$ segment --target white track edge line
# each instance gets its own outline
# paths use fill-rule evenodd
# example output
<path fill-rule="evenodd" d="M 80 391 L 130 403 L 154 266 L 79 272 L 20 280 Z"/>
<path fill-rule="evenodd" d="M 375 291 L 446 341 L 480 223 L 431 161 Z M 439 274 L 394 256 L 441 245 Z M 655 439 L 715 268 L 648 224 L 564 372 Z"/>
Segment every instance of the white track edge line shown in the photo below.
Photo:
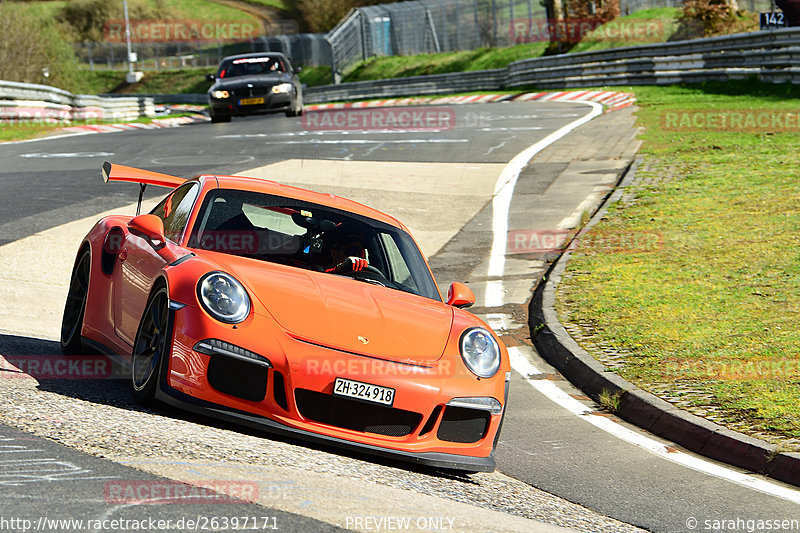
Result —
<path fill-rule="evenodd" d="M 627 428 L 606 417 L 572 397 L 552 382 L 544 380 L 528 379 L 530 375 L 543 374 L 516 346 L 508 349 L 512 367 L 535 389 L 550 400 L 566 410 L 598 428 L 626 442 L 679 465 L 770 495 L 795 503 L 800 504 L 800 492 L 754 476 L 735 471 L 702 458 L 672 449 L 650 437 Z"/>
<path fill-rule="evenodd" d="M 569 123 L 517 154 L 502 170 L 495 185 L 492 203 L 493 216 L 492 225 L 493 238 L 489 261 L 488 277 L 502 277 L 505 269 L 505 257 L 507 244 L 508 218 L 515 185 L 521 171 L 536 154 L 551 144 L 562 138 L 576 128 L 597 116 L 601 115 L 603 111 L 602 105 L 594 102 L 574 102 L 590 106 L 592 110 L 584 116 Z M 504 291 L 502 279 L 487 283 L 485 295 L 485 307 L 497 307 L 503 305 Z"/>

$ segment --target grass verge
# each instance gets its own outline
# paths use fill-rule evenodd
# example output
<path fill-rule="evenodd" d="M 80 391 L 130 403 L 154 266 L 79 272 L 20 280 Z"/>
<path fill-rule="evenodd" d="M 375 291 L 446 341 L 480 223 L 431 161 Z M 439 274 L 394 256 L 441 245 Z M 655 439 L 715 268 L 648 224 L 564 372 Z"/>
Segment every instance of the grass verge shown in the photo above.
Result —
<path fill-rule="evenodd" d="M 343 81 L 360 81 L 445 73 L 503 68 L 513 61 L 542 56 L 548 43 L 529 43 L 503 48 L 485 48 L 467 51 L 401 56 L 374 57 L 360 63 L 344 77 Z"/>
<path fill-rule="evenodd" d="M 175 113 L 164 117 L 156 117 L 152 118 L 144 117 L 125 121 L 121 120 L 99 122 L 97 121 L 74 121 L 68 124 L 64 123 L 43 123 L 39 122 L 23 123 L 14 123 L 0 122 L 0 143 L 5 142 L 24 140 L 40 137 L 57 132 L 63 128 L 72 126 L 95 125 L 121 123 L 150 123 L 161 118 L 177 118 L 187 116 L 195 116 L 191 113 Z"/>
<path fill-rule="evenodd" d="M 687 409 L 735 429 L 781 444 L 785 449 L 800 451 L 800 334 L 795 321 L 800 308 L 800 179 L 795 171 L 800 161 L 796 147 L 800 139 L 796 104 L 800 89 L 790 85 L 768 85 L 753 80 L 735 84 L 709 83 L 696 86 L 628 88 L 637 94 L 646 165 L 640 174 L 642 182 L 627 198 L 610 207 L 608 216 L 591 230 L 571 261 L 558 292 L 557 307 L 562 321 L 580 330 L 579 342 L 622 377 Z"/>
<path fill-rule="evenodd" d="M 584 36 L 582 40 L 569 50 L 569 53 L 592 51 L 642 44 L 659 43 L 667 41 L 678 32 L 679 26 L 678 19 L 683 11 L 678 8 L 664 7 L 640 10 L 626 16 L 619 17 L 598 27 Z"/>

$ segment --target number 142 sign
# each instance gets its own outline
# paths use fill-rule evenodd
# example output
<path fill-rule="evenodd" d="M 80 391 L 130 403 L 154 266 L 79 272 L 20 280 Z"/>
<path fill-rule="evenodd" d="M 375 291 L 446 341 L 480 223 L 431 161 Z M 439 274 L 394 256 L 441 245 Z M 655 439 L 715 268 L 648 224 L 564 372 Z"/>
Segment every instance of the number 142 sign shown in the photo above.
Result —
<path fill-rule="evenodd" d="M 783 12 L 760 12 L 760 29 L 762 30 L 778 29 L 787 27 L 785 16 Z"/>

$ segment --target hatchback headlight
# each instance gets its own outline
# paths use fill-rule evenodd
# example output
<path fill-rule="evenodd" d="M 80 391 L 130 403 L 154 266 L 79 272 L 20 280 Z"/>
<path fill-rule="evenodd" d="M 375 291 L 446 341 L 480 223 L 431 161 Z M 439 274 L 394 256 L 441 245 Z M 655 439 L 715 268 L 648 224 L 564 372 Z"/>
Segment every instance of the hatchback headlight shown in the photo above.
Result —
<path fill-rule="evenodd" d="M 472 328 L 465 331 L 462 335 L 460 341 L 460 351 L 462 359 L 469 370 L 480 378 L 489 378 L 496 374 L 500 365 L 500 349 L 498 344 L 490 332 L 482 328 Z"/>
<path fill-rule="evenodd" d="M 231 276 L 222 272 L 210 272 L 200 279 L 197 286 L 198 299 L 205 310 L 214 318 L 224 323 L 241 323 L 250 313 L 250 298 L 241 283 Z"/>
<path fill-rule="evenodd" d="M 292 88 L 292 84 L 290 83 L 280 83 L 282 84 L 275 85 L 271 88 L 272 92 L 277 94 L 282 93 L 288 93 L 290 92 Z"/>
<path fill-rule="evenodd" d="M 228 98 L 230 95 L 229 91 L 223 90 L 216 90 L 212 92 L 212 97 L 218 99 L 224 99 Z"/>

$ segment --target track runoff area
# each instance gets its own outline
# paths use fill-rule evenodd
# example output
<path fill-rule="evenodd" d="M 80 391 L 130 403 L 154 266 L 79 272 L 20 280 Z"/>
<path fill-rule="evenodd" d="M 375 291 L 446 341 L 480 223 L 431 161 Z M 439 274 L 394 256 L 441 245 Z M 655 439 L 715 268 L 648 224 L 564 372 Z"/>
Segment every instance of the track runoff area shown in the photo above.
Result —
<path fill-rule="evenodd" d="M 226 124 L 197 124 L 174 130 L 133 131 L 0 145 L 5 167 L 0 177 L 11 194 L 0 200 L 0 236 L 9 236 L 0 253 L 6 283 L 0 309 L 4 334 L 0 354 L 52 351 L 76 244 L 102 211 L 130 210 L 133 189 L 111 190 L 98 179 L 103 159 L 184 176 L 205 173 L 254 175 L 352 198 L 394 215 L 408 225 L 429 258 L 438 282 L 468 281 L 478 297 L 474 311 L 509 339 L 525 325 L 519 314 L 546 265 L 530 257 L 544 236 L 578 225 L 582 214 L 600 203 L 627 166 L 636 147 L 629 109 L 604 114 L 596 103 L 510 102 L 466 105 L 438 104 L 441 109 L 385 108 L 366 115 L 362 109 L 312 118 L 253 117 Z M 574 529 L 619 531 L 628 526 L 606 521 L 604 515 L 654 531 L 669 531 L 702 530 L 708 520 L 769 520 L 795 517 L 798 500 L 794 489 L 696 457 L 600 413 L 548 367 L 530 347 L 521 342 L 510 349 L 515 370 L 507 419 L 498 448 L 498 473 L 474 476 L 479 487 L 377 463 L 366 457 L 353 458 L 215 426 L 212 422 L 115 407 L 112 402 L 91 403 L 87 394 L 35 388 L 9 396 L 1 420 L 81 451 L 104 455 L 145 473 L 175 480 L 250 478 L 284 488 L 273 509 L 347 528 L 367 529 L 364 519 L 398 516 L 397 501 L 407 501 L 410 486 L 421 505 L 400 508 L 410 518 L 454 516 L 454 522 L 440 521 L 441 530 L 533 530 L 545 528 L 532 494 L 524 493 L 516 507 L 481 502 L 476 506 L 453 502 L 447 491 L 456 488 L 476 500 L 500 500 L 503 491 L 532 485 L 598 512 L 572 521 L 556 512 L 544 522 Z M 242 438 L 252 447 L 270 445 L 253 468 L 218 456 L 206 461 L 197 459 L 202 437 L 212 432 L 222 451 Z M 98 417 L 116 419 L 116 439 L 98 439 L 90 421 Z M 123 445 L 126 425 L 140 428 L 138 438 L 156 446 Z M 197 435 L 197 441 L 179 446 L 162 437 L 165 431 Z M 89 416 L 54 415 L 77 401 Z M 101 387 L 93 391 L 123 402 L 123 387 L 108 392 Z M 51 251 L 48 262 L 41 261 L 42 246 Z M 29 515 L 42 508 L 34 502 Z M 312 490 L 324 486 L 342 490 Z"/>

